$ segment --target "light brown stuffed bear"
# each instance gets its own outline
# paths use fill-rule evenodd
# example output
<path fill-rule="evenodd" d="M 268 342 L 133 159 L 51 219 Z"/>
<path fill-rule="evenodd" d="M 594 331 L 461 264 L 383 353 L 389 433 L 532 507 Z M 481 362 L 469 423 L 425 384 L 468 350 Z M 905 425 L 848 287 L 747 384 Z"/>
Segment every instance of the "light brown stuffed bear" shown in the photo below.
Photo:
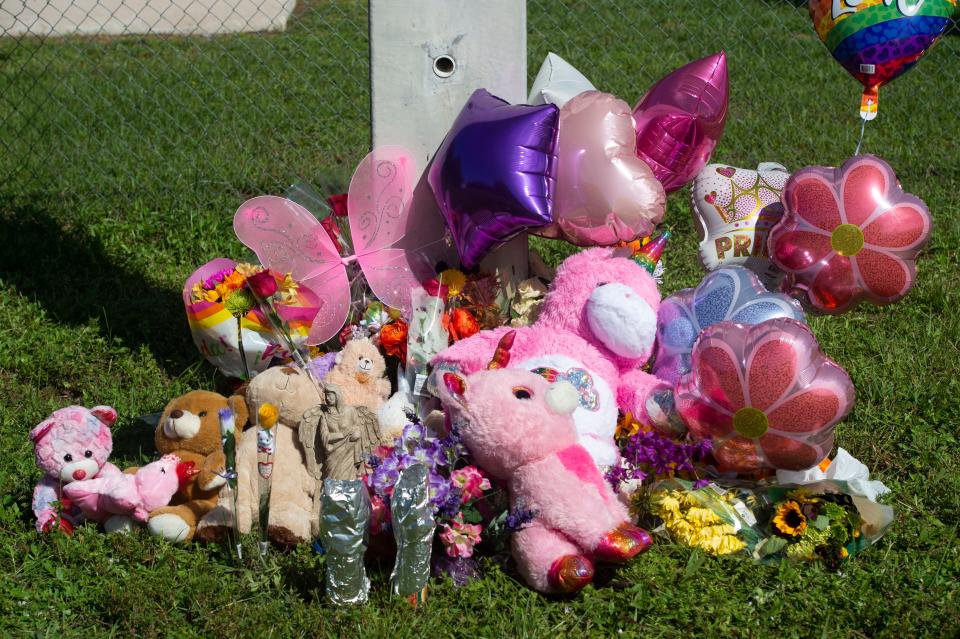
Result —
<path fill-rule="evenodd" d="M 192 391 L 169 402 L 163 412 L 155 432 L 155 446 L 160 454 L 176 454 L 182 462 L 193 463 L 196 472 L 174 496 L 169 505 L 151 512 L 147 527 L 150 533 L 174 542 L 191 540 L 201 519 L 217 505 L 218 495 L 225 482 L 225 457 L 222 449 L 219 410 L 228 408 L 233 411 L 237 430 L 241 429 L 248 419 L 247 408 L 242 396 L 237 395 L 227 398 L 217 393 L 205 391 Z"/>
<path fill-rule="evenodd" d="M 355 339 L 347 342 L 342 350 L 337 354 L 336 364 L 323 380 L 324 384 L 332 384 L 338 387 L 342 401 L 349 406 L 364 406 L 376 413 L 391 393 L 390 381 L 385 377 L 385 362 L 377 347 L 369 339 Z"/>
<path fill-rule="evenodd" d="M 320 495 L 317 481 L 307 470 L 304 450 L 298 439 L 297 429 L 303 412 L 321 402 L 322 398 L 316 386 L 302 370 L 291 367 L 273 367 L 257 375 L 247 387 L 246 396 L 253 426 L 257 426 L 258 411 L 266 403 L 272 404 L 280 411 L 274 428 L 274 448 L 267 534 L 270 541 L 279 546 L 290 547 L 302 542 L 307 542 L 318 536 Z M 260 486 L 258 471 L 257 437 L 259 428 L 252 427 L 243 433 L 237 452 L 238 482 L 238 525 L 241 533 L 248 532 L 257 525 L 259 516 Z"/>

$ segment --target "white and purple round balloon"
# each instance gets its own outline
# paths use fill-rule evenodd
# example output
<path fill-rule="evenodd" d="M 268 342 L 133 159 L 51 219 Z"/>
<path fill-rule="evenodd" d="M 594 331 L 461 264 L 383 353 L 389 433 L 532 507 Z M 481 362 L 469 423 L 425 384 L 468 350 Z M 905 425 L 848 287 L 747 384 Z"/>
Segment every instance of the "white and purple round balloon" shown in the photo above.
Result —
<path fill-rule="evenodd" d="M 743 267 L 733 266 L 719 269 L 708 274 L 696 288 L 684 289 L 664 299 L 658 309 L 657 334 L 653 372 L 657 377 L 675 385 L 683 375 L 691 370 L 691 352 L 700 333 L 709 326 L 725 321 L 754 325 L 773 318 L 787 318 L 805 322 L 803 310 L 797 301 L 785 295 L 767 291 L 753 272 Z"/>

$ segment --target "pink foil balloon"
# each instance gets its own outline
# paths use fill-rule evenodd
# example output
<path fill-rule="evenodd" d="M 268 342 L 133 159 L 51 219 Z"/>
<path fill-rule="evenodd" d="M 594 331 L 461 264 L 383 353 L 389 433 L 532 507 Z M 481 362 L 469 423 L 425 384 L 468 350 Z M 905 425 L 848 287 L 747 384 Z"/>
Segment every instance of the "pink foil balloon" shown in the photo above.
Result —
<path fill-rule="evenodd" d="M 627 103 L 607 93 L 587 90 L 570 99 L 560 111 L 557 181 L 554 204 L 554 221 L 551 225 L 532 231 L 545 237 L 560 238 L 581 246 L 605 246 L 650 235 L 665 213 L 665 192 L 651 170 L 636 154 L 636 142 L 631 113 Z"/>
<path fill-rule="evenodd" d="M 692 371 L 682 378 L 676 389 L 676 409 L 695 438 L 713 440 L 713 454 L 722 469 L 750 472 L 763 469 L 803 470 L 815 466 L 828 455 L 833 446 L 835 425 L 849 413 L 854 403 L 854 388 L 846 371 L 823 354 L 813 334 L 806 325 L 793 319 L 777 318 L 755 325 L 744 325 L 728 322 L 717 323 L 702 332 L 692 351 Z"/>
<path fill-rule="evenodd" d="M 636 105 L 633 112 L 636 122 L 637 154 L 649 165 L 668 193 L 677 190 L 692 180 L 707 163 L 724 130 L 729 92 L 728 74 L 725 53 L 721 51 L 715 54 L 688 64 L 672 72 L 657 82 Z"/>
<path fill-rule="evenodd" d="M 831 167 L 808 167 L 794 174 L 787 183 L 783 195 L 785 215 L 771 231 L 768 242 L 771 260 L 787 274 L 782 286 L 803 298 L 815 309 L 825 313 L 838 314 L 850 309 L 862 298 L 880 306 L 898 301 L 910 291 L 916 280 L 916 257 L 929 238 L 932 217 L 922 200 L 902 190 L 891 167 L 879 157 L 864 155 L 850 158 L 839 169 Z"/>

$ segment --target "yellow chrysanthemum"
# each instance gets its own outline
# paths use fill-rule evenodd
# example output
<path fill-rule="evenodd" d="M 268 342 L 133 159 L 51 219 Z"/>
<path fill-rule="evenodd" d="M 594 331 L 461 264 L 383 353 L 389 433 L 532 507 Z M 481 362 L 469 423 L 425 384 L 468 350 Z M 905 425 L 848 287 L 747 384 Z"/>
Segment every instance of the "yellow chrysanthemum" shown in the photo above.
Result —
<path fill-rule="evenodd" d="M 281 304 L 291 304 L 296 302 L 299 285 L 292 277 L 290 273 L 287 273 L 279 284 L 278 290 L 279 290 Z"/>
<path fill-rule="evenodd" d="M 680 508 L 680 503 L 676 496 L 668 492 L 656 492 L 651 497 L 651 502 L 661 513 L 678 512 Z M 661 517 L 660 513 L 656 513 Z"/>
<path fill-rule="evenodd" d="M 264 270 L 263 266 L 246 263 L 238 263 L 235 268 L 235 271 L 241 275 L 245 279 Z"/>
<path fill-rule="evenodd" d="M 629 412 L 618 421 L 615 436 L 616 439 L 625 439 L 630 437 L 639 432 L 642 426 L 638 421 L 633 418 L 632 414 Z"/>
<path fill-rule="evenodd" d="M 460 270 L 451 268 L 445 270 L 440 273 L 439 278 L 440 282 L 447 287 L 449 296 L 454 297 L 459 297 L 462 293 L 467 282 L 466 276 Z"/>
<path fill-rule="evenodd" d="M 689 508 L 686 513 L 687 519 L 702 526 L 721 522 L 722 520 L 710 509 L 697 506 Z"/>

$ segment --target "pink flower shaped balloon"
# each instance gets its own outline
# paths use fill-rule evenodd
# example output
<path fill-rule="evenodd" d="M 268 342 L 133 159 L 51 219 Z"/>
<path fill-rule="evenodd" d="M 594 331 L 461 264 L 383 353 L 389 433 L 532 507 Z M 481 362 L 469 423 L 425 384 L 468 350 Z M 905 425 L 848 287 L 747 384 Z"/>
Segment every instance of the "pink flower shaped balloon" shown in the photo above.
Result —
<path fill-rule="evenodd" d="M 839 169 L 828 167 L 809 167 L 795 173 L 787 183 L 783 195 L 785 216 L 771 231 L 768 247 L 772 261 L 787 274 L 784 287 L 805 295 L 814 308 L 825 313 L 838 314 L 850 309 L 863 298 L 878 305 L 892 303 L 904 297 L 914 285 L 916 274 L 915 258 L 929 238 L 931 223 L 929 211 L 922 200 L 902 190 L 891 167 L 877 156 L 864 155 L 850 158 Z"/>
<path fill-rule="evenodd" d="M 814 466 L 827 456 L 833 446 L 835 425 L 848 414 L 854 404 L 854 389 L 848 374 L 838 365 L 823 354 L 813 334 L 806 325 L 793 319 L 777 318 L 755 325 L 743 325 L 730 322 L 718 323 L 704 330 L 693 349 L 691 372 L 682 378 L 676 389 L 676 409 L 695 438 L 712 440 L 714 455 L 722 469 L 747 472 L 765 469 L 803 470 Z"/>

